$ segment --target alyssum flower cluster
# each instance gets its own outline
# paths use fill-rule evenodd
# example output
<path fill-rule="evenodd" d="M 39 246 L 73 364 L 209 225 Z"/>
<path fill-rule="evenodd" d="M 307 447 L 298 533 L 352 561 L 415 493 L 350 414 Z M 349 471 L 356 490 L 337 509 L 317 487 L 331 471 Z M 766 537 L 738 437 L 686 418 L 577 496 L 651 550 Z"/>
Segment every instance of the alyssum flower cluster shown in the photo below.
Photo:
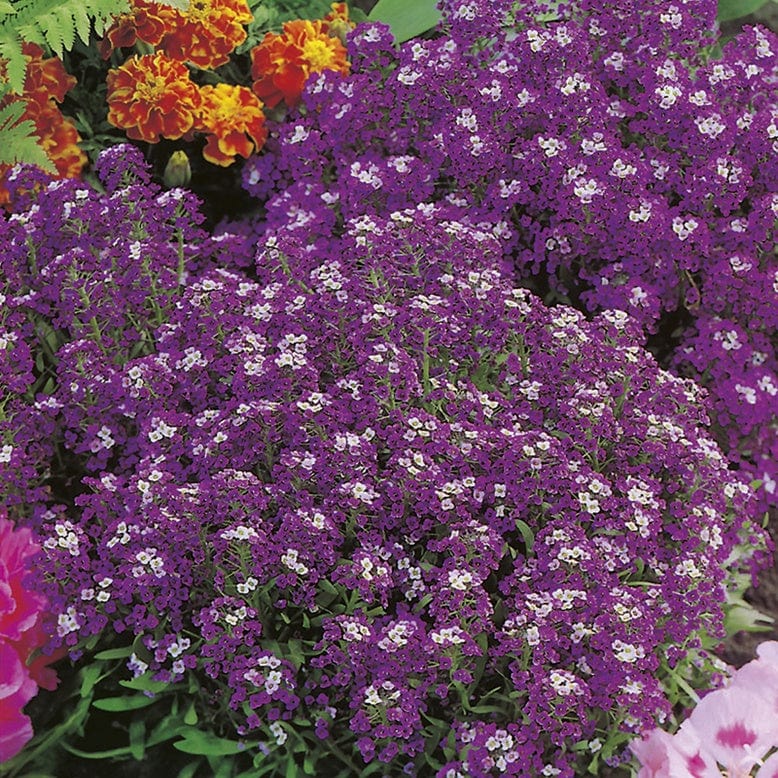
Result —
<path fill-rule="evenodd" d="M 244 185 L 265 203 L 270 225 L 294 220 L 304 231 L 326 235 L 365 212 L 381 214 L 429 200 L 465 206 L 473 219 L 499 227 L 505 252 L 522 284 L 586 311 L 621 308 L 642 324 L 664 365 L 709 387 L 718 439 L 734 463 L 761 485 L 761 510 L 776 501 L 778 473 L 778 366 L 776 346 L 778 287 L 775 228 L 778 211 L 778 41 L 767 29 L 750 28 L 716 51 L 714 0 L 674 3 L 646 0 L 631 3 L 585 0 L 549 11 L 544 4 L 453 0 L 444 3 L 443 36 L 407 42 L 397 51 L 386 28 L 363 25 L 348 38 L 351 70 L 347 78 L 330 70 L 311 80 L 303 96 L 304 111 L 271 128 L 264 153 L 249 160 L 243 170 Z"/>
<path fill-rule="evenodd" d="M 3 405 L 0 480 L 3 501 L 40 539 L 56 644 L 68 646 L 77 658 L 90 638 L 100 646 L 133 646 L 125 677 L 152 678 L 172 685 L 193 676 L 202 692 L 194 703 L 220 731 L 262 742 L 255 765 L 304 743 L 323 773 L 380 760 L 388 772 L 438 776 L 563 775 L 629 758 L 625 745 L 683 701 L 682 685 L 703 686 L 720 671 L 702 642 L 722 635 L 722 608 L 731 574 L 757 564 L 765 538 L 748 520 L 752 494 L 711 438 L 700 388 L 661 369 L 641 345 L 641 330 L 625 312 L 605 311 L 590 321 L 569 306 L 550 307 L 508 281 L 499 229 L 470 220 L 464 206 L 421 203 L 382 215 L 366 213 L 343 221 L 341 234 L 312 238 L 293 215 L 269 228 L 255 248 L 237 235 L 206 236 L 191 220 L 197 208 L 181 189 L 162 193 L 149 183 L 136 151 L 126 145 L 105 152 L 99 164 L 107 195 L 70 181 L 46 184 L 1 225 Z M 14 182 L 22 193 L 36 189 L 21 173 Z"/>

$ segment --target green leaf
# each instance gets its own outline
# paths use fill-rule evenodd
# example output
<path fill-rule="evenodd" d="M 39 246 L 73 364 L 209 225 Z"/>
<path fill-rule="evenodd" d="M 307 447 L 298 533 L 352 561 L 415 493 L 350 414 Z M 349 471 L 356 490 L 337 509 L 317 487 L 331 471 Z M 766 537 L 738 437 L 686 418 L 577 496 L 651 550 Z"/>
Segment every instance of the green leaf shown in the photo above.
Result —
<path fill-rule="evenodd" d="M 11 94 L 9 102 L 0 108 L 0 136 L 2 140 L 0 147 L 0 163 L 13 164 L 25 162 L 34 164 L 51 173 L 57 171 L 50 159 L 41 146 L 34 123 L 28 119 L 23 119 L 26 103 Z M 10 87 L 14 86 L 12 79 L 24 81 L 24 70 L 12 72 L 12 60 L 7 61 L 9 84 L 0 84 L 0 101 L 10 95 Z M 8 49 L 0 45 L 0 58 L 6 59 L 5 55 Z"/>
<path fill-rule="evenodd" d="M 719 0 L 717 18 L 719 22 L 722 22 L 746 16 L 755 12 L 767 4 L 767 0 Z"/>
<path fill-rule="evenodd" d="M 133 652 L 132 646 L 128 646 L 122 648 L 110 649 L 99 652 L 94 655 L 94 658 L 98 660 L 112 660 L 128 658 Z"/>
<path fill-rule="evenodd" d="M 775 619 L 768 615 L 763 613 L 745 601 L 741 601 L 736 604 L 729 606 L 726 610 L 724 622 L 724 626 L 728 635 L 733 635 L 740 631 L 753 632 L 770 632 Z"/>
<path fill-rule="evenodd" d="M 299 772 L 296 764 L 294 760 L 290 757 L 287 763 L 284 778 L 297 778 Z"/>
<path fill-rule="evenodd" d="M 132 720 L 129 729 L 129 747 L 132 755 L 136 761 L 142 761 L 145 755 L 145 738 L 146 732 L 145 727 L 145 723 L 142 719 Z"/>
<path fill-rule="evenodd" d="M 177 778 L 193 778 L 198 769 L 200 765 L 200 761 L 198 760 L 189 763 L 178 772 Z"/>
<path fill-rule="evenodd" d="M 147 673 L 130 680 L 123 680 L 119 681 L 120 685 L 126 688 L 139 691 L 148 691 L 155 694 L 163 691 L 169 687 L 168 683 L 153 680 L 150 673 Z"/>
<path fill-rule="evenodd" d="M 191 704 L 189 708 L 184 716 L 184 723 L 190 726 L 196 725 L 198 721 L 198 717 L 196 709 L 194 704 Z"/>
<path fill-rule="evenodd" d="M 90 36 L 91 25 L 91 21 L 87 12 L 83 6 L 79 4 L 73 4 L 71 10 L 75 27 L 75 32 L 83 43 L 88 45 Z"/>
<path fill-rule="evenodd" d="M 182 752 L 195 755 L 210 756 L 226 756 L 241 753 L 256 746 L 257 742 L 247 743 L 220 738 L 210 733 L 194 729 L 186 729 L 181 732 L 183 739 L 173 743 L 174 748 Z"/>
<path fill-rule="evenodd" d="M 368 20 L 381 22 L 388 24 L 397 43 L 401 43 L 422 34 L 435 27 L 442 17 L 436 6 L 436 0 L 379 0 L 368 16 Z"/>
<path fill-rule="evenodd" d="M 517 528 L 521 534 L 525 544 L 527 553 L 532 551 L 534 544 L 534 533 L 527 523 L 520 519 L 516 519 L 515 523 Z"/>
<path fill-rule="evenodd" d="M 79 694 L 81 698 L 85 698 L 90 695 L 95 686 L 100 679 L 103 670 L 102 665 L 95 663 L 84 668 L 81 672 L 81 678 L 82 680 Z"/>
<path fill-rule="evenodd" d="M 115 712 L 122 712 L 144 708 L 157 702 L 155 698 L 144 695 L 135 695 L 124 697 L 110 697 L 94 700 L 92 704 L 95 708 L 106 711 Z"/>

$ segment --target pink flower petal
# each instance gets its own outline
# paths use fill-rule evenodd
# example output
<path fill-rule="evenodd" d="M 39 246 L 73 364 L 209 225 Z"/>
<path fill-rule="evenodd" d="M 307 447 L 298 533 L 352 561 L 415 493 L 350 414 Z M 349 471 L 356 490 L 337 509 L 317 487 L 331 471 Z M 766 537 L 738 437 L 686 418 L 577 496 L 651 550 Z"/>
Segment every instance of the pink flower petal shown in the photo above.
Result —
<path fill-rule="evenodd" d="M 698 735 L 689 722 L 685 722 L 676 735 L 672 736 L 660 729 L 655 729 L 641 740 L 634 742 L 629 746 L 642 765 L 636 778 L 722 778 L 713 758 L 707 753 Z"/>
<path fill-rule="evenodd" d="M 772 707 L 765 698 L 757 694 L 747 685 L 740 686 L 734 683 L 729 688 L 718 690 L 709 694 L 696 706 L 689 719 L 709 753 L 730 772 L 747 772 L 765 756 L 778 738 L 778 719 L 773 714 Z"/>

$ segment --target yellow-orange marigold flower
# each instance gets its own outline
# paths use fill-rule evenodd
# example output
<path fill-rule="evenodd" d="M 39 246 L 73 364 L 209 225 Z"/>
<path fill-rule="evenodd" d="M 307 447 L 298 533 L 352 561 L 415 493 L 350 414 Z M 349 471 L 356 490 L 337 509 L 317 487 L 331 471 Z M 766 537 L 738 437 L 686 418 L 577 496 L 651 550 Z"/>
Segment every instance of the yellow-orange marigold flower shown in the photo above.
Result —
<path fill-rule="evenodd" d="M 215 68 L 227 63 L 233 50 L 246 40 L 247 34 L 244 26 L 253 20 L 253 16 L 245 0 L 190 0 L 188 9 L 182 16 L 181 24 L 167 34 L 162 43 L 162 48 L 169 56 L 182 61 L 187 61 L 201 68 Z"/>
<path fill-rule="evenodd" d="M 119 68 L 110 70 L 107 76 L 108 120 L 115 126 L 125 130 L 129 138 L 155 143 L 162 137 L 173 139 L 181 138 L 192 130 L 202 101 L 199 89 L 190 79 L 186 65 L 159 53 L 130 58 Z"/>
<path fill-rule="evenodd" d="M 227 166 L 233 163 L 238 155 L 246 158 L 252 153 L 262 147 L 267 137 L 262 103 L 251 90 L 246 87 L 220 83 L 214 86 L 205 86 L 200 89 L 203 100 L 198 129 L 209 134 L 203 153 L 204 158 L 210 162 L 222 166 Z"/>
<path fill-rule="evenodd" d="M 299 99 L 306 81 L 311 74 L 331 70 L 347 74 L 349 69 L 346 50 L 340 39 L 330 36 L 326 31 L 327 25 L 321 20 L 294 20 L 283 24 L 283 32 L 279 34 L 267 33 L 262 42 L 251 50 L 253 87 L 254 91 L 267 106 L 274 107 L 283 99 L 289 107 L 295 105 Z"/>
<path fill-rule="evenodd" d="M 100 42 L 99 50 L 102 57 L 106 60 L 114 49 L 131 47 L 139 40 L 155 46 L 161 43 L 162 39 L 181 24 L 182 14 L 176 8 L 151 0 L 132 0 L 130 12 L 119 16 Z"/>

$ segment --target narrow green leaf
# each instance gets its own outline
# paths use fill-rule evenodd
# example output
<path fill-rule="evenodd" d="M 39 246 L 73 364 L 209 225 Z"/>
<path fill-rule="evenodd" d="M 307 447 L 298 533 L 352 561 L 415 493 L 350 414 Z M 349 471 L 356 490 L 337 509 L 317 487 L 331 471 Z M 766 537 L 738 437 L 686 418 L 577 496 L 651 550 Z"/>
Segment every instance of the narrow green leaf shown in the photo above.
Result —
<path fill-rule="evenodd" d="M 55 14 L 53 12 L 37 17 L 36 22 L 44 36 L 47 44 L 54 54 L 61 57 L 66 47 L 66 41 L 61 27 Z"/>
<path fill-rule="evenodd" d="M 532 551 L 534 544 L 534 533 L 527 523 L 520 519 L 516 519 L 516 526 L 521 534 L 525 544 L 527 552 L 528 554 Z"/>
<path fill-rule="evenodd" d="M 179 771 L 177 778 L 193 778 L 198 769 L 200 765 L 200 761 L 196 760 L 188 764 Z"/>
<path fill-rule="evenodd" d="M 69 3 L 60 8 L 55 8 L 52 12 L 55 18 L 59 23 L 59 27 L 65 51 L 71 51 L 75 42 L 75 36 L 76 32 L 73 20 L 73 16 L 70 9 L 72 4 Z"/>
<path fill-rule="evenodd" d="M 127 757 L 130 753 L 129 747 L 123 747 L 97 752 L 88 752 L 74 747 L 65 742 L 60 745 L 68 752 L 82 759 L 88 759 L 101 760 L 106 759 Z"/>
<path fill-rule="evenodd" d="M 132 720 L 129 729 L 129 741 L 130 752 L 136 761 L 142 761 L 145 755 L 145 724 L 142 719 Z"/>
<path fill-rule="evenodd" d="M 184 723 L 190 726 L 196 725 L 198 721 L 198 717 L 196 709 L 194 704 L 191 704 L 189 708 L 184 716 Z"/>
<path fill-rule="evenodd" d="M 83 43 L 88 45 L 90 36 L 91 22 L 87 12 L 80 3 L 70 4 L 70 7 L 75 25 L 75 29 L 78 36 Z"/>
<path fill-rule="evenodd" d="M 82 681 L 79 694 L 83 698 L 89 696 L 100 678 L 103 667 L 99 664 L 91 664 L 83 669 L 81 673 Z"/>
<path fill-rule="evenodd" d="M 156 694 L 170 687 L 169 684 L 164 682 L 154 681 L 149 673 L 147 673 L 130 680 L 123 680 L 119 681 L 120 685 L 129 689 L 141 691 L 149 691 Z"/>
<path fill-rule="evenodd" d="M 744 600 L 727 608 L 724 621 L 724 626 L 728 635 L 733 635 L 740 631 L 753 632 L 770 632 L 775 619 L 757 609 Z"/>
<path fill-rule="evenodd" d="M 133 652 L 133 648 L 130 646 L 120 648 L 104 650 L 95 654 L 94 658 L 100 660 L 112 660 L 128 658 Z"/>
<path fill-rule="evenodd" d="M 16 14 L 17 10 L 11 3 L 6 0 L 0 0 L 0 14 L 9 15 Z"/>
<path fill-rule="evenodd" d="M 111 697 L 94 700 L 92 704 L 95 708 L 106 711 L 115 712 L 122 712 L 144 708 L 157 702 L 155 698 L 142 695 L 135 695 L 124 697 Z"/>
<path fill-rule="evenodd" d="M 215 758 L 213 757 L 209 759 L 209 763 L 213 772 L 215 778 L 230 778 L 233 774 L 233 767 L 232 760 L 228 760 L 221 758 Z"/>
<path fill-rule="evenodd" d="M 719 0 L 717 18 L 719 22 L 722 22 L 746 16 L 755 12 L 767 4 L 767 0 Z"/>
<path fill-rule="evenodd" d="M 293 758 L 291 756 L 287 762 L 284 778 L 297 778 L 299 772 L 296 764 Z"/>
<path fill-rule="evenodd" d="M 368 20 L 381 22 L 388 24 L 397 43 L 401 43 L 422 34 L 435 27 L 442 16 L 436 6 L 436 0 L 379 0 L 368 16 Z"/>
<path fill-rule="evenodd" d="M 11 89 L 19 96 L 23 91 L 26 72 L 26 59 L 22 51 L 21 38 L 17 34 L 13 37 L 9 36 L 0 42 L 0 57 L 6 61 L 6 69 L 5 74 Z"/>
<path fill-rule="evenodd" d="M 187 729 L 182 731 L 183 739 L 172 744 L 179 751 L 190 754 L 206 756 L 225 756 L 238 754 L 256 746 L 257 742 L 247 743 L 240 742 L 217 737 L 209 733 L 195 729 Z"/>

